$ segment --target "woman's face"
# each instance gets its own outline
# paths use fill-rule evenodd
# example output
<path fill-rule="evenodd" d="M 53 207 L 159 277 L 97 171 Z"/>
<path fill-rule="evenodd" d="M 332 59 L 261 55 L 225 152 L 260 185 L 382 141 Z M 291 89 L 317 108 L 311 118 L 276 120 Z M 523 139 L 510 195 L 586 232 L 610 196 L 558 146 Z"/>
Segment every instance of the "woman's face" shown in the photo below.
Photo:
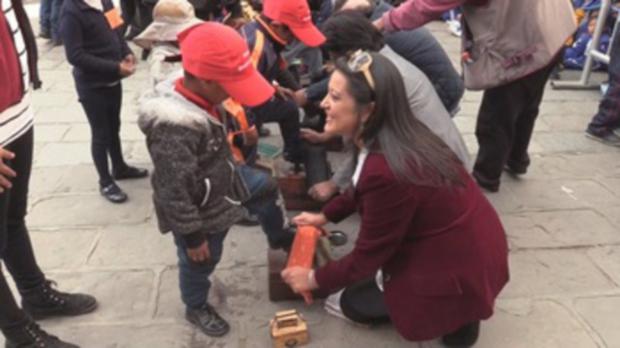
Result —
<path fill-rule="evenodd" d="M 329 84 L 328 93 L 321 103 L 321 107 L 326 111 L 326 117 L 325 132 L 342 136 L 348 139 L 354 139 L 360 127 L 363 116 L 359 111 L 355 101 L 348 89 L 347 77 L 337 70 L 332 74 Z"/>

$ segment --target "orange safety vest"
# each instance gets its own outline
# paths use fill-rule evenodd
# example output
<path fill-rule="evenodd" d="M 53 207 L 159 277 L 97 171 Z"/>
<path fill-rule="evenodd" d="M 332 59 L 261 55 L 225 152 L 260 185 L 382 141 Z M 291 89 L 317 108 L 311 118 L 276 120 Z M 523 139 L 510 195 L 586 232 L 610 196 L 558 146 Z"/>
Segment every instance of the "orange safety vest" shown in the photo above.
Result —
<path fill-rule="evenodd" d="M 234 125 L 228 132 L 227 139 L 232 152 L 233 158 L 239 163 L 244 163 L 245 159 L 243 155 L 242 149 L 234 145 L 233 141 L 235 136 L 240 134 L 245 135 L 251 134 L 257 137 L 258 132 L 254 125 L 250 126 L 247 117 L 246 113 L 242 105 L 231 97 L 223 102 L 223 106 L 227 113 L 232 116 Z M 256 35 L 256 41 L 250 58 L 252 64 L 256 69 L 263 50 L 265 37 L 263 33 L 257 30 Z"/>

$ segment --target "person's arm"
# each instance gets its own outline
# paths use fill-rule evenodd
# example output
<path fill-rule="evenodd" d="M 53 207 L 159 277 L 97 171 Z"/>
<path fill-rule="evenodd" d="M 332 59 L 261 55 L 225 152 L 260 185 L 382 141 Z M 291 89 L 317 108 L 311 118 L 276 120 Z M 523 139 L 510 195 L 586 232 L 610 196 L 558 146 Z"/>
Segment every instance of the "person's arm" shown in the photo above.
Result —
<path fill-rule="evenodd" d="M 67 58 L 70 64 L 86 71 L 112 75 L 120 77 L 120 70 L 119 66 L 120 62 L 116 62 L 100 58 L 85 51 L 84 46 L 84 39 L 81 25 L 78 18 L 74 15 L 65 11 L 61 23 L 61 34 L 66 53 Z"/>
<path fill-rule="evenodd" d="M 351 253 L 339 260 L 330 262 L 326 265 L 316 270 L 314 275 L 318 286 L 325 291 L 332 292 L 371 276 L 387 262 L 401 246 L 408 232 L 417 208 L 418 200 L 413 191 L 405 184 L 398 183 L 394 178 L 389 178 L 382 175 L 366 177 L 364 187 L 360 193 L 363 212 L 360 232 L 354 248 Z"/>
<path fill-rule="evenodd" d="M 193 183 L 197 182 L 194 174 L 198 172 L 197 151 L 197 141 L 194 135 L 190 134 L 186 129 L 176 126 L 159 125 L 151 131 L 148 137 L 148 148 L 157 174 L 154 178 L 153 187 L 156 201 L 162 206 L 171 229 L 177 235 L 182 237 L 189 248 L 199 247 L 204 241 L 204 237 L 202 233 L 202 220 L 199 213 L 199 206 L 193 201 Z"/>
<path fill-rule="evenodd" d="M 381 22 L 382 29 L 388 32 L 410 29 L 414 29 L 420 27 L 429 22 L 440 17 L 445 12 L 461 5 L 467 0 L 408 0 L 396 8 L 384 14 L 379 21 Z"/>
<path fill-rule="evenodd" d="M 357 207 L 354 195 L 353 189 L 350 189 L 342 194 L 335 197 L 328 202 L 322 209 L 322 213 L 326 218 L 329 222 L 337 223 L 345 219 L 355 212 Z"/>
<path fill-rule="evenodd" d="M 311 102 L 319 102 L 327 95 L 329 82 L 329 76 L 323 79 L 308 86 L 305 91 L 306 95 L 306 99 Z"/>

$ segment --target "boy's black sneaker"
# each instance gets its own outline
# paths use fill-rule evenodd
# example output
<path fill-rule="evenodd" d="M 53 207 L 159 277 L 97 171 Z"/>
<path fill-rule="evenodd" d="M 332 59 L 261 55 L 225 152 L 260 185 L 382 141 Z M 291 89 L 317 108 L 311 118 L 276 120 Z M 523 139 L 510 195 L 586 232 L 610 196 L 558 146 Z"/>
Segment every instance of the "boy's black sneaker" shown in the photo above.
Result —
<path fill-rule="evenodd" d="M 63 316 L 75 316 L 89 313 L 94 311 L 97 307 L 97 302 L 95 298 L 89 295 L 64 293 L 52 288 L 53 282 L 46 280 L 42 285 L 28 290 L 20 291 L 22 298 L 22 307 L 33 319 L 42 319 L 50 317 Z"/>
<path fill-rule="evenodd" d="M 443 344 L 449 347 L 457 347 L 461 348 L 470 347 L 474 345 L 478 339 L 479 333 L 480 322 L 478 321 L 465 325 L 454 332 L 443 336 L 442 339 Z"/>
<path fill-rule="evenodd" d="M 109 201 L 113 203 L 121 203 L 126 202 L 128 198 L 127 194 L 120 189 L 115 183 L 111 183 L 111 184 L 101 187 L 100 190 L 101 195 L 105 197 Z"/>
<path fill-rule="evenodd" d="M 278 240 L 270 244 L 271 249 L 281 249 L 288 253 L 290 250 L 294 241 L 296 233 L 296 229 L 294 227 L 290 227 L 285 229 L 282 234 Z"/>
<path fill-rule="evenodd" d="M 146 169 L 129 166 L 127 166 L 127 167 L 121 170 L 115 171 L 114 172 L 113 176 L 115 180 L 134 179 L 144 178 L 148 176 L 148 170 Z"/>
<path fill-rule="evenodd" d="M 212 306 L 207 303 L 198 309 L 186 308 L 186 318 L 188 321 L 196 326 L 205 334 L 212 337 L 220 337 L 226 335 L 230 330 L 229 324 L 222 318 L 219 315 Z"/>
<path fill-rule="evenodd" d="M 79 346 L 62 341 L 57 337 L 49 334 L 43 330 L 34 322 L 27 322 L 25 325 L 5 330 L 4 333 L 6 337 L 5 347 L 8 348 L 79 348 Z"/>
<path fill-rule="evenodd" d="M 499 185 L 500 187 L 499 180 L 494 181 L 489 179 L 488 179 L 481 174 L 475 171 L 472 174 L 479 187 L 480 187 L 490 192 L 494 193 L 499 191 Z"/>

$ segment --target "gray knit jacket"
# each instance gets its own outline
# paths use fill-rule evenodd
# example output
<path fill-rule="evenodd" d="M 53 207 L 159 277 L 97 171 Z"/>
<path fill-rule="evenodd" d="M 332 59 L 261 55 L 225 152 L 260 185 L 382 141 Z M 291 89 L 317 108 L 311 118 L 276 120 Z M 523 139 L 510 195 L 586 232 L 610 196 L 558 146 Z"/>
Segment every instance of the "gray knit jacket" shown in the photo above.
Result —
<path fill-rule="evenodd" d="M 138 124 L 146 137 L 148 150 L 154 165 L 154 171 L 151 179 L 154 192 L 153 199 L 160 231 L 166 233 L 172 231 L 176 236 L 183 237 L 188 247 L 196 247 L 205 240 L 205 234 L 224 232 L 240 219 L 244 211 L 241 203 L 249 197 L 248 191 L 235 168 L 226 138 L 226 130 L 219 120 L 174 90 L 174 81 L 170 80 L 158 84 L 153 91 L 146 92 L 140 99 Z"/>

